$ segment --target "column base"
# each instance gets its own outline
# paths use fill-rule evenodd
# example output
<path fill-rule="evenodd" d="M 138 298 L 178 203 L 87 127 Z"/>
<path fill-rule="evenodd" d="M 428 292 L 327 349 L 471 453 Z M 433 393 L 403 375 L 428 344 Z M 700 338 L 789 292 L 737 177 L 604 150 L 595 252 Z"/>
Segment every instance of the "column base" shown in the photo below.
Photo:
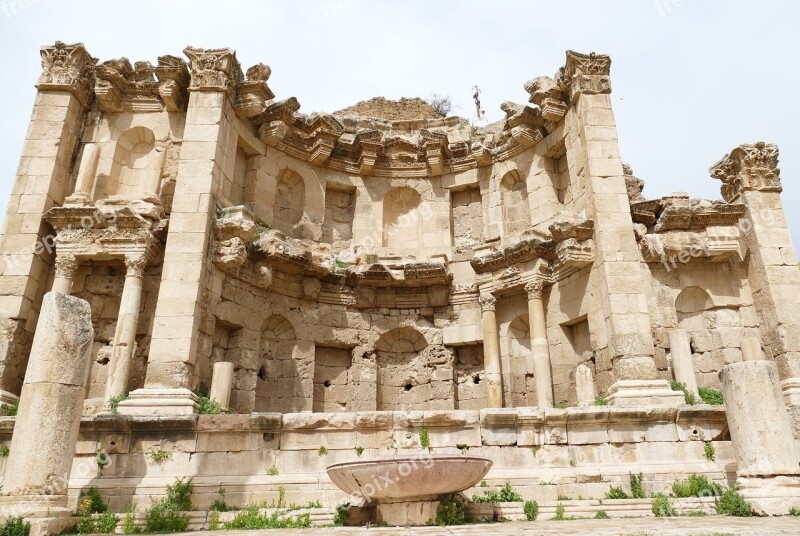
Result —
<path fill-rule="evenodd" d="M 29 536 L 53 536 L 61 534 L 76 525 L 77 519 L 73 517 L 73 512 L 66 507 L 67 497 L 62 495 L 6 495 L 0 497 L 0 524 L 5 524 L 9 517 L 22 517 L 26 523 L 30 523 L 31 527 Z"/>
<path fill-rule="evenodd" d="M 776 476 L 774 477 L 747 477 L 737 478 L 737 484 L 741 494 L 752 506 L 755 514 L 761 516 L 786 516 L 790 508 L 796 507 L 800 499 L 800 476 Z"/>
<path fill-rule="evenodd" d="M 387 503 L 378 503 L 376 508 L 377 512 L 377 520 L 379 524 L 385 523 L 390 526 L 423 526 L 435 521 L 437 513 L 438 501 L 422 501 Z"/>
<path fill-rule="evenodd" d="M 621 380 L 616 382 L 610 387 L 607 398 L 609 406 L 668 405 L 680 405 L 685 404 L 685 398 L 683 392 L 673 391 L 666 380 Z"/>
<path fill-rule="evenodd" d="M 120 402 L 117 407 L 119 415 L 177 415 L 198 413 L 199 407 L 197 396 L 187 388 L 168 388 L 164 389 L 144 388 L 130 392 L 129 398 Z"/>
<path fill-rule="evenodd" d="M 781 382 L 781 387 L 786 405 L 790 407 L 796 406 L 800 406 L 800 378 L 789 378 Z"/>
<path fill-rule="evenodd" d="M 16 405 L 19 401 L 19 397 L 7 391 L 0 389 L 0 415 L 7 415 L 9 410 Z"/>

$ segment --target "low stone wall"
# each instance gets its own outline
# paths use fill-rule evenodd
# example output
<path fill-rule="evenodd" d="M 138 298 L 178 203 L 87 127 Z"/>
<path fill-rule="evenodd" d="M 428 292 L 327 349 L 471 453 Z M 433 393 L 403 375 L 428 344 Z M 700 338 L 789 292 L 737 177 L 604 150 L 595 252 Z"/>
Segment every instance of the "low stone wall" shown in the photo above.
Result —
<path fill-rule="evenodd" d="M 509 482 L 526 499 L 546 500 L 602 498 L 611 485 L 628 489 L 629 473 L 642 473 L 646 493 L 668 491 L 673 481 L 695 472 L 716 481 L 734 481 L 735 467 L 723 407 L 705 406 L 668 407 L 654 406 L 640 408 L 589 407 L 545 410 L 537 408 L 491 409 L 476 411 L 388 412 L 159 416 L 92 416 L 83 418 L 70 483 L 70 506 L 77 506 L 79 493 L 94 485 L 114 511 L 121 512 L 131 501 L 141 509 L 164 494 L 166 486 L 179 478 L 193 478 L 195 489 L 192 500 L 198 510 L 207 510 L 215 499 L 219 499 L 218 488 L 225 488 L 225 501 L 233 507 L 256 503 L 276 504 L 281 493 L 287 505 L 304 505 L 316 500 L 329 509 L 350 499 L 329 480 L 325 467 L 340 462 L 422 452 L 420 430 L 427 429 L 432 454 L 466 454 L 489 457 L 494 464 L 485 481 L 492 488 Z M 15 418 L 5 417 L 0 418 L 0 445 L 9 443 Z M 704 441 L 714 446 L 715 460 L 706 459 Z M 470 497 L 486 489 L 478 487 L 465 493 Z"/>

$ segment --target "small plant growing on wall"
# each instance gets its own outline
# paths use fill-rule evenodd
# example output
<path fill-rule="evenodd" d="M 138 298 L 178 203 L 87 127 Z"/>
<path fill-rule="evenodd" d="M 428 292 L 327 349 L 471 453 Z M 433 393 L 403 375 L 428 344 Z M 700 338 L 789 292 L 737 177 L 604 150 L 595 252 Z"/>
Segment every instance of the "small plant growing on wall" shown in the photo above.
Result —
<path fill-rule="evenodd" d="M 364 448 L 359 446 L 358 446 L 354 449 L 358 457 L 361 457 L 364 451 Z"/>
<path fill-rule="evenodd" d="M 275 476 L 279 474 L 277 467 L 274 465 L 267 469 L 267 474 L 270 476 Z"/>
<path fill-rule="evenodd" d="M 152 450 L 149 454 L 151 458 L 154 463 L 160 464 L 172 458 L 172 451 L 162 450 Z"/>
<path fill-rule="evenodd" d="M 328 453 L 328 449 L 323 445 L 324 446 L 320 446 L 318 450 L 318 454 L 321 456 L 325 455 Z"/>
<path fill-rule="evenodd" d="M 419 432 L 419 443 L 422 448 L 426 449 L 430 447 L 430 441 L 429 434 L 427 428 L 422 427 Z"/>
<path fill-rule="evenodd" d="M 704 443 L 704 454 L 707 460 L 711 461 L 715 461 L 715 449 L 713 445 L 709 440 Z"/>

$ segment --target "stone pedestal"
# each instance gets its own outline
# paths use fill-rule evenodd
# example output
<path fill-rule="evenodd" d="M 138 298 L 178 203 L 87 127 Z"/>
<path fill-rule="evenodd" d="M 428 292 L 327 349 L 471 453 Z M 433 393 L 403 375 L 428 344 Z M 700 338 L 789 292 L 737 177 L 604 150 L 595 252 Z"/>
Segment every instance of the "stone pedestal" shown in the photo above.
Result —
<path fill-rule="evenodd" d="M 228 410 L 230 403 L 230 397 L 234 371 L 234 364 L 230 362 L 218 362 L 213 365 L 212 381 L 209 395 L 210 399 L 218 403 L 223 410 Z"/>
<path fill-rule="evenodd" d="M 88 375 L 91 367 L 90 354 L 93 337 L 90 306 L 86 301 L 50 291 L 44 298 L 31 350 L 31 355 L 20 399 L 20 405 L 5 471 L 2 503 L 4 512 L 15 511 L 24 517 L 45 518 L 60 518 L 71 515 L 67 507 L 67 488 L 75 450 Z M 49 522 L 39 519 L 37 525 L 50 527 Z"/>
<path fill-rule="evenodd" d="M 684 384 L 688 392 L 694 396 L 696 400 L 700 400 L 689 339 L 687 334 L 684 330 L 678 329 L 673 329 L 669 333 L 670 352 L 673 372 L 676 381 Z"/>
<path fill-rule="evenodd" d="M 608 404 L 614 406 L 664 405 L 680 405 L 685 403 L 685 398 L 683 392 L 673 391 L 665 380 L 621 380 L 614 383 L 609 389 Z"/>
<path fill-rule="evenodd" d="M 131 392 L 129 397 L 118 404 L 118 413 L 122 415 L 176 415 L 197 413 L 199 408 L 198 398 L 191 390 L 183 388 L 142 388 Z"/>
<path fill-rule="evenodd" d="M 737 481 L 743 494 L 759 513 L 769 515 L 785 515 L 789 508 L 800 502 L 800 450 L 793 436 L 789 417 L 780 387 L 778 368 L 773 361 L 760 360 L 735 363 L 723 367 L 719 373 L 732 443 L 737 465 Z"/>
<path fill-rule="evenodd" d="M 390 526 L 423 526 L 436 519 L 438 501 L 434 500 L 428 501 L 421 501 L 390 503 L 379 503 L 376 508 L 377 512 L 377 521 L 380 525 L 384 523 Z"/>

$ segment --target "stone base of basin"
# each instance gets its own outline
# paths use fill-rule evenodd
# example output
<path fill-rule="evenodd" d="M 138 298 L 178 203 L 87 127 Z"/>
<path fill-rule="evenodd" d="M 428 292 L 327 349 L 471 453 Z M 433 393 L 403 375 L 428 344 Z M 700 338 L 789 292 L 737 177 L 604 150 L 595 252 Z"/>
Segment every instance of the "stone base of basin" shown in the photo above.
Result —
<path fill-rule="evenodd" d="M 426 525 L 430 520 L 435 520 L 437 512 L 438 501 L 434 500 L 430 501 L 419 501 L 388 503 L 378 503 L 376 508 L 377 512 L 377 522 L 380 524 L 386 524 L 390 526 L 415 526 Z"/>

